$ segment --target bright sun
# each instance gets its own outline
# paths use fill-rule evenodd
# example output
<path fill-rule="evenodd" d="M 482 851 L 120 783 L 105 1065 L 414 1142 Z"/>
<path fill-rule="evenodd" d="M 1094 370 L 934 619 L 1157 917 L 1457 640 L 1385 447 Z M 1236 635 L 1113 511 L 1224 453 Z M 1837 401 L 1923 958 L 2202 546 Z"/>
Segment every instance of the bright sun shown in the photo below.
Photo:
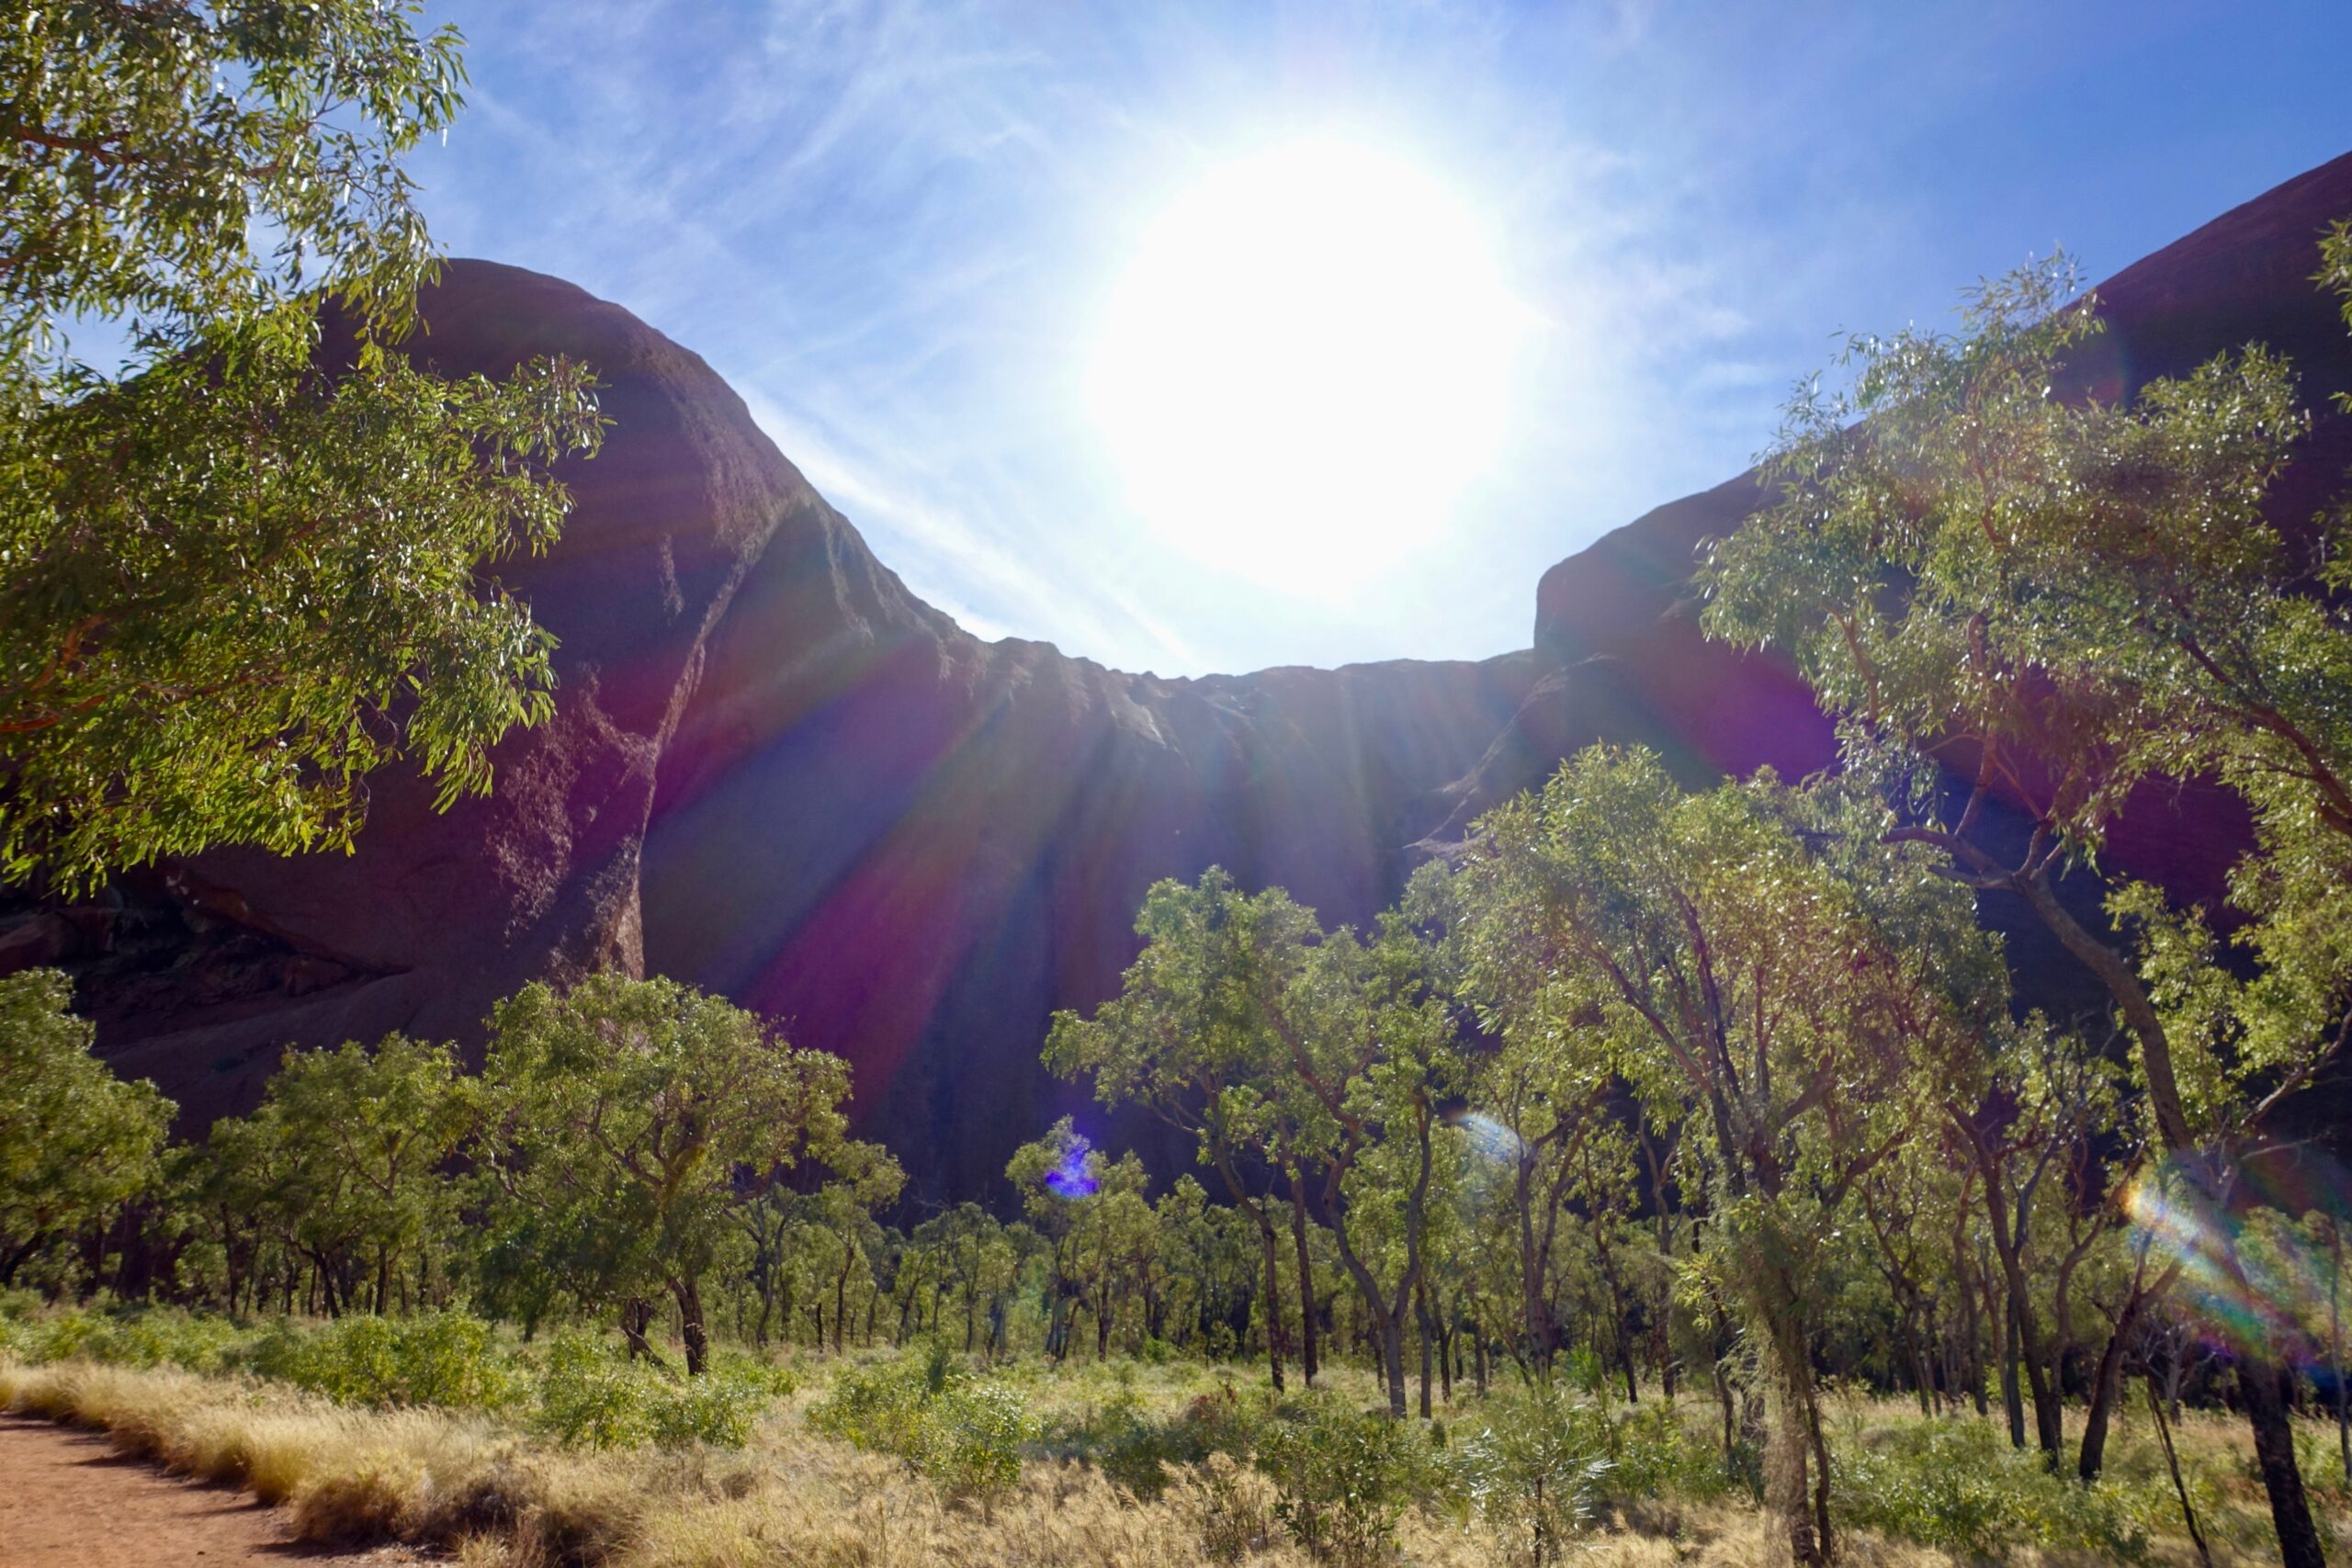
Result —
<path fill-rule="evenodd" d="M 1090 391 L 1136 510 L 1185 548 L 1221 566 L 1309 590 L 1328 590 L 1391 564 L 1442 527 L 1458 495 L 1493 457 L 1505 423 L 1512 349 L 1529 314 L 1506 290 L 1476 215 L 1444 187 L 1405 162 L 1349 142 L 1316 140 L 1227 164 L 1158 218 L 1116 290 L 1101 336 Z"/>

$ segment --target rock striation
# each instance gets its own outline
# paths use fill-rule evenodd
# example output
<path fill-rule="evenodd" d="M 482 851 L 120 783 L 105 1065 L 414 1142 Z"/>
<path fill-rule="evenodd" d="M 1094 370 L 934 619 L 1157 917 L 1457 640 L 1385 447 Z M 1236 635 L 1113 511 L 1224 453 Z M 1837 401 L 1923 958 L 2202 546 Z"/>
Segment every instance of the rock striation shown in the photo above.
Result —
<path fill-rule="evenodd" d="M 931 1196 L 987 1196 L 1011 1146 L 1082 1098 L 1043 1076 L 1035 1057 L 1051 1010 L 1102 1000 L 1134 952 L 1133 913 L 1150 882 L 1222 863 L 1247 886 L 1281 884 L 1331 921 L 1363 922 L 1395 897 L 1412 865 L 1594 739 L 1652 744 L 1692 781 L 1769 764 L 1794 777 L 1832 760 L 1829 728 L 1786 667 L 1703 642 L 1688 583 L 1699 543 L 1735 528 L 1761 496 L 1752 475 L 1660 507 L 1552 568 L 1539 583 L 1532 648 L 1479 662 L 1393 662 L 1182 680 L 1119 672 L 1034 641 L 981 642 L 914 596 L 759 431 L 742 402 L 704 362 L 619 309 L 560 281 L 487 262 L 455 262 L 425 303 L 425 355 L 446 372 L 500 374 L 531 354 L 565 353 L 598 367 L 613 427 L 603 455 L 567 472 L 579 505 L 558 547 L 502 572 L 560 639 L 557 717 L 500 748 L 495 795 L 437 816 L 415 778 L 379 778 L 356 854 L 284 858 L 225 852 L 126 880 L 99 904 L 19 911 L 0 921 L 0 967 L 63 963 L 119 1070 L 155 1078 L 194 1127 L 251 1103 L 282 1048 L 406 1032 L 475 1043 L 492 1000 L 534 976 L 563 980 L 602 964 L 673 975 L 725 993 L 855 1065 L 860 1122 L 890 1142 Z M 2110 396 L 2253 339 L 2291 354 L 2314 407 L 2352 381 L 2352 338 L 2310 279 L 2320 229 L 2352 210 L 2352 155 L 2290 181 L 2101 285 L 2109 327 L 2076 389 Z M 2115 845 L 2120 865 L 2193 894 L 2213 890 L 2244 830 L 2225 799 L 2191 791 L 2137 807 Z M 2282 517 L 2311 514 L 2352 468 L 2352 421 L 2326 414 L 2278 498 Z M 2061 1011 L 2092 998 L 2084 977 L 2033 931 L 2017 932 L 2025 988 Z"/>

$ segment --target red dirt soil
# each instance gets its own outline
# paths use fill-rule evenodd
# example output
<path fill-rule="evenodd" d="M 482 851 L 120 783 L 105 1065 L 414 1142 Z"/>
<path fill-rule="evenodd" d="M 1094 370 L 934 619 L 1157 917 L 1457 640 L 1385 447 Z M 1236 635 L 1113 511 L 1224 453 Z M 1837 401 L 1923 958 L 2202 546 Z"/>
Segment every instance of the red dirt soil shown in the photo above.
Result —
<path fill-rule="evenodd" d="M 153 1465 L 115 1454 L 104 1437 L 33 1419 L 0 1415 L 0 1568 L 248 1568 L 300 1563 L 368 1565 L 371 1568 L 409 1568 L 426 1560 L 398 1547 L 336 1552 L 291 1541 L 282 1514 L 232 1488 L 174 1478 Z"/>

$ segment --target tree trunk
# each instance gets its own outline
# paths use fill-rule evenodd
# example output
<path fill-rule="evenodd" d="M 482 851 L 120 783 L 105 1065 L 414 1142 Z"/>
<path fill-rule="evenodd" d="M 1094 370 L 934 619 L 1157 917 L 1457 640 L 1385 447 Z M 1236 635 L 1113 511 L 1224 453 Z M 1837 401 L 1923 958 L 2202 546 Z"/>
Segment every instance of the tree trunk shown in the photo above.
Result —
<path fill-rule="evenodd" d="M 698 1377 L 707 1370 L 708 1356 L 708 1339 L 703 1303 L 699 1292 L 698 1280 L 693 1275 L 685 1275 L 671 1280 L 671 1290 L 680 1313 L 680 1324 L 688 1376 Z"/>
<path fill-rule="evenodd" d="M 1284 1390 L 1284 1346 L 1287 1336 L 1279 1286 L 1279 1258 L 1275 1230 L 1260 1204 L 1253 1202 L 1247 1205 L 1261 1233 L 1265 1292 L 1264 1319 L 1272 1386 L 1278 1394 Z"/>
<path fill-rule="evenodd" d="M 658 1365 L 662 1364 L 661 1357 L 650 1345 L 648 1333 L 653 1315 L 651 1303 L 640 1297 L 631 1297 L 622 1303 L 619 1325 L 630 1359 L 643 1358 Z"/>
<path fill-rule="evenodd" d="M 2120 1396 L 2126 1344 L 2137 1326 L 2140 1314 L 2147 1296 L 2136 1280 L 2102 1351 L 2093 1382 L 2077 1466 L 2078 1478 L 2085 1482 L 2095 1480 L 2103 1470 L 2104 1450 L 2112 1411 Z"/>
<path fill-rule="evenodd" d="M 1290 1174 L 1292 1192 L 1292 1223 L 1301 1307 L 1301 1364 L 1306 1387 L 1313 1388 L 1319 1368 L 1316 1302 L 1306 1211 L 1301 1174 L 1294 1168 Z"/>
<path fill-rule="evenodd" d="M 2193 1161 L 2199 1155 L 2178 1088 L 2163 1021 L 2140 978 L 2122 955 L 2083 928 L 2061 904 L 2044 874 L 2011 878 L 2036 913 L 2069 950 L 2106 986 L 2137 1043 L 2151 1110 L 2167 1154 Z M 2275 1366 L 2240 1367 L 2257 1456 L 2286 1568 L 2320 1568 L 2325 1558 L 2312 1518 L 2285 1410 L 2285 1386 Z M 2222 1230 L 2223 1264 L 2235 1285 L 2245 1285 L 2233 1240 Z"/>
<path fill-rule="evenodd" d="M 1424 1421 L 1432 1417 L 1432 1396 L 1434 1323 L 1428 1301 L 1424 1280 L 1417 1280 L 1415 1290 L 1416 1313 L 1419 1345 L 1419 1413 Z"/>
<path fill-rule="evenodd" d="M 2311 1516 L 2296 1459 L 2287 1398 L 2291 1369 L 2278 1361 L 2249 1359 L 2239 1362 L 2239 1379 L 2255 1439 L 2256 1463 L 2269 1498 L 2284 1568 L 2324 1568 L 2324 1556 L 2317 1529 Z"/>
<path fill-rule="evenodd" d="M 2014 1449 L 2022 1450 L 2027 1446 L 2018 1376 L 2018 1319 L 2015 1312 L 2004 1310 L 2000 1382 L 2010 1441 Z"/>
<path fill-rule="evenodd" d="M 1766 1504 L 1797 1568 L 1825 1568 L 1834 1556 L 1834 1542 L 1826 1506 L 1827 1481 L 1825 1449 L 1820 1438 L 1818 1404 L 1802 1328 L 1785 1305 L 1770 1321 L 1765 1342 L 1770 1409 L 1765 1461 Z"/>
<path fill-rule="evenodd" d="M 2191 1499 L 2184 1483 L 2163 1402 L 2159 1399 L 2154 1379 L 2150 1378 L 2145 1383 L 2152 1416 L 2188 1533 L 2203 1568 L 2211 1568 L 2212 1560 L 2210 1549 L 2202 1534 Z"/>

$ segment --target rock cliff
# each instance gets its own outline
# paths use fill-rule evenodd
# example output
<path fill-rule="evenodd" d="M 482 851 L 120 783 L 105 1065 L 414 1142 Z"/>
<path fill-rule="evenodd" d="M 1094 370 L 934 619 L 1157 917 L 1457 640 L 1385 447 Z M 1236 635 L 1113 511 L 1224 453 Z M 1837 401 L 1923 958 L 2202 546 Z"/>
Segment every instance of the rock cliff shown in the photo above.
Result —
<path fill-rule="evenodd" d="M 932 1195 L 985 1194 L 1011 1146 L 1080 1098 L 1035 1066 L 1048 1013 L 1107 996 L 1134 949 L 1133 913 L 1150 881 L 1224 864 L 1246 885 L 1283 884 L 1331 921 L 1363 921 L 1395 897 L 1413 862 L 1594 738 L 1654 744 L 1692 779 L 1768 764 L 1797 776 L 1830 760 L 1828 727 L 1785 668 L 1703 643 L 1687 582 L 1698 542 L 1736 527 L 1760 494 L 1748 475 L 1657 509 L 1557 565 L 1539 583 L 1532 649 L 1476 663 L 1407 661 L 1180 681 L 1122 673 L 1032 641 L 981 642 L 912 595 L 765 437 L 707 365 L 620 310 L 559 281 L 489 263 L 457 262 L 427 301 L 425 355 L 447 371 L 499 374 L 527 355 L 561 351 L 598 367 L 614 425 L 604 455 L 568 472 L 579 505 L 558 548 L 503 573 L 560 638 L 557 718 L 500 749 L 495 795 L 437 817 L 413 778 L 379 778 L 357 853 L 285 859 L 232 852 L 128 880 L 101 904 L 15 914 L 0 930 L 0 964 L 65 963 L 117 1067 L 155 1078 L 195 1126 L 251 1102 L 280 1049 L 392 1031 L 474 1043 L 490 1003 L 525 980 L 615 964 L 692 979 L 776 1017 L 796 1043 L 842 1053 L 856 1066 L 860 1122 L 890 1142 Z M 2111 329 L 2080 369 L 2081 387 L 2108 396 L 2255 338 L 2293 355 L 2313 404 L 2352 382 L 2352 339 L 2309 280 L 2323 224 L 2352 210 L 2352 156 L 2278 187 L 2100 286 Z M 2195 793 L 2147 802 L 2118 838 L 2118 863 L 2187 890 L 2211 890 L 2243 833 L 2226 801 Z M 2327 416 L 2278 497 L 2282 516 L 2309 515 L 2352 467 L 2352 420 Z M 2020 931 L 2016 951 L 2027 987 L 2062 1009 L 2090 996 L 2064 957 Z"/>

